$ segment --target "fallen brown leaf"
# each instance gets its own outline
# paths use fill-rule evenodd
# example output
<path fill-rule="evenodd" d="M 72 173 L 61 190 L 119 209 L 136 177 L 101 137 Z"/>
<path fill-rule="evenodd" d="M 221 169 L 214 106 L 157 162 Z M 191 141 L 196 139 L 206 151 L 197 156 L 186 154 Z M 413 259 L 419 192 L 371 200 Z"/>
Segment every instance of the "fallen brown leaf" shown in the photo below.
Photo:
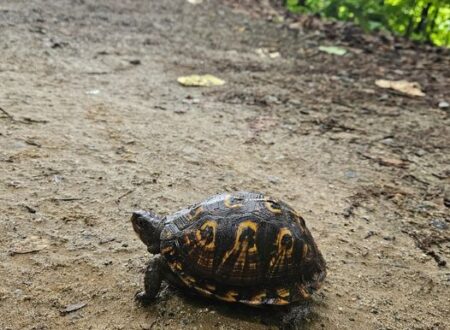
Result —
<path fill-rule="evenodd" d="M 425 96 L 425 95 L 421 90 L 419 83 L 415 82 L 411 82 L 404 80 L 393 81 L 387 80 L 376 80 L 375 83 L 378 87 L 383 88 L 392 89 L 413 96 Z"/>

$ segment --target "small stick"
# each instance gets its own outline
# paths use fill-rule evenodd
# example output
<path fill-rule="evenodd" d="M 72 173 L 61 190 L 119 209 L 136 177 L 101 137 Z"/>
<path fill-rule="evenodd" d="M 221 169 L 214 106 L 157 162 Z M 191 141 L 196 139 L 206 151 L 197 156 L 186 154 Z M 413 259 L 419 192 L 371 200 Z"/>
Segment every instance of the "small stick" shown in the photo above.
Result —
<path fill-rule="evenodd" d="M 117 203 L 120 203 L 120 200 L 126 196 L 132 193 L 133 191 L 134 193 L 134 189 L 132 190 L 130 190 L 118 197 L 116 200 Z"/>
<path fill-rule="evenodd" d="M 15 121 L 14 117 L 11 115 L 5 110 L 1 107 L 0 106 L 0 111 L 6 115 L 10 120 Z"/>
<path fill-rule="evenodd" d="M 38 252 L 42 250 L 43 249 L 34 249 L 30 250 L 23 250 L 25 251 L 17 250 L 12 250 L 8 252 L 10 253 L 7 253 L 11 256 L 22 254 L 30 254 Z"/>
<path fill-rule="evenodd" d="M 21 122 L 26 124 L 35 123 L 48 123 L 48 120 L 44 120 L 29 118 L 30 117 L 26 117 L 22 118 Z"/>

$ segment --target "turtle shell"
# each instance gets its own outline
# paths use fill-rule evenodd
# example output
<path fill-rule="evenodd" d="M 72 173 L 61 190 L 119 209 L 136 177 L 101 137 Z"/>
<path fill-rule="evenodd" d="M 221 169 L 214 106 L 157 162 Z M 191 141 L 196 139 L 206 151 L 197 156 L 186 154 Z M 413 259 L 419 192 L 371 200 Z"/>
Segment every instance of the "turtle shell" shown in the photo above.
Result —
<path fill-rule="evenodd" d="M 172 271 L 187 287 L 204 296 L 212 296 L 218 299 L 231 302 L 239 302 L 251 305 L 285 305 L 298 300 L 307 299 L 313 291 L 319 288 L 326 275 L 325 262 L 300 214 L 285 203 L 258 193 L 238 192 L 233 194 L 220 194 L 178 212 L 166 218 L 164 228 L 161 234 L 161 253 Z"/>

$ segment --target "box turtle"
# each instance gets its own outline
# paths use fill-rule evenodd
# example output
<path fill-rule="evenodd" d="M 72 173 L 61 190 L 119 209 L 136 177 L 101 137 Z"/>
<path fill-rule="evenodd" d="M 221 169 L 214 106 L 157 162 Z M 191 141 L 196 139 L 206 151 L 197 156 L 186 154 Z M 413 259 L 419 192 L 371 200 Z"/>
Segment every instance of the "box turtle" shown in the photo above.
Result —
<path fill-rule="evenodd" d="M 313 292 L 319 288 L 326 275 L 325 262 L 312 237 L 301 215 L 285 203 L 259 193 L 237 192 L 232 194 L 227 193 L 213 196 L 201 202 L 166 217 L 160 217 L 152 213 L 144 211 L 134 212 L 131 218 L 133 227 L 139 237 L 146 245 L 151 254 L 160 254 L 151 260 L 146 271 L 144 281 L 145 291 L 138 293 L 135 298 L 143 302 L 148 302 L 155 298 L 163 280 L 206 297 L 211 297 L 228 302 L 237 302 L 252 306 L 271 305 L 288 305 L 294 302 L 307 300 Z"/>

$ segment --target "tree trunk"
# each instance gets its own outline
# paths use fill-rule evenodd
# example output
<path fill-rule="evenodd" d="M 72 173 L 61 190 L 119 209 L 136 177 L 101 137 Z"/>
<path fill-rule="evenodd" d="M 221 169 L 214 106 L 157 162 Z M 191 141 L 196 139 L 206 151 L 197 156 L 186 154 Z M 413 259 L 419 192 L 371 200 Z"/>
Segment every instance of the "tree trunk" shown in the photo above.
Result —
<path fill-rule="evenodd" d="M 421 14 L 421 19 L 415 30 L 416 33 L 422 34 L 426 34 L 426 29 L 428 18 L 429 9 L 431 8 L 431 2 L 428 2 L 423 8 Z"/>
<path fill-rule="evenodd" d="M 405 36 L 409 39 L 414 29 L 414 15 L 410 15 L 408 25 L 405 31 Z M 416 6 L 416 2 L 418 1 L 414 1 L 412 6 L 413 8 Z"/>
<path fill-rule="evenodd" d="M 439 11 L 440 8 L 436 6 L 435 7 L 434 6 L 435 10 L 433 17 L 431 21 L 430 27 L 428 33 L 428 35 L 431 35 L 433 33 L 436 23 L 436 21 Z"/>

